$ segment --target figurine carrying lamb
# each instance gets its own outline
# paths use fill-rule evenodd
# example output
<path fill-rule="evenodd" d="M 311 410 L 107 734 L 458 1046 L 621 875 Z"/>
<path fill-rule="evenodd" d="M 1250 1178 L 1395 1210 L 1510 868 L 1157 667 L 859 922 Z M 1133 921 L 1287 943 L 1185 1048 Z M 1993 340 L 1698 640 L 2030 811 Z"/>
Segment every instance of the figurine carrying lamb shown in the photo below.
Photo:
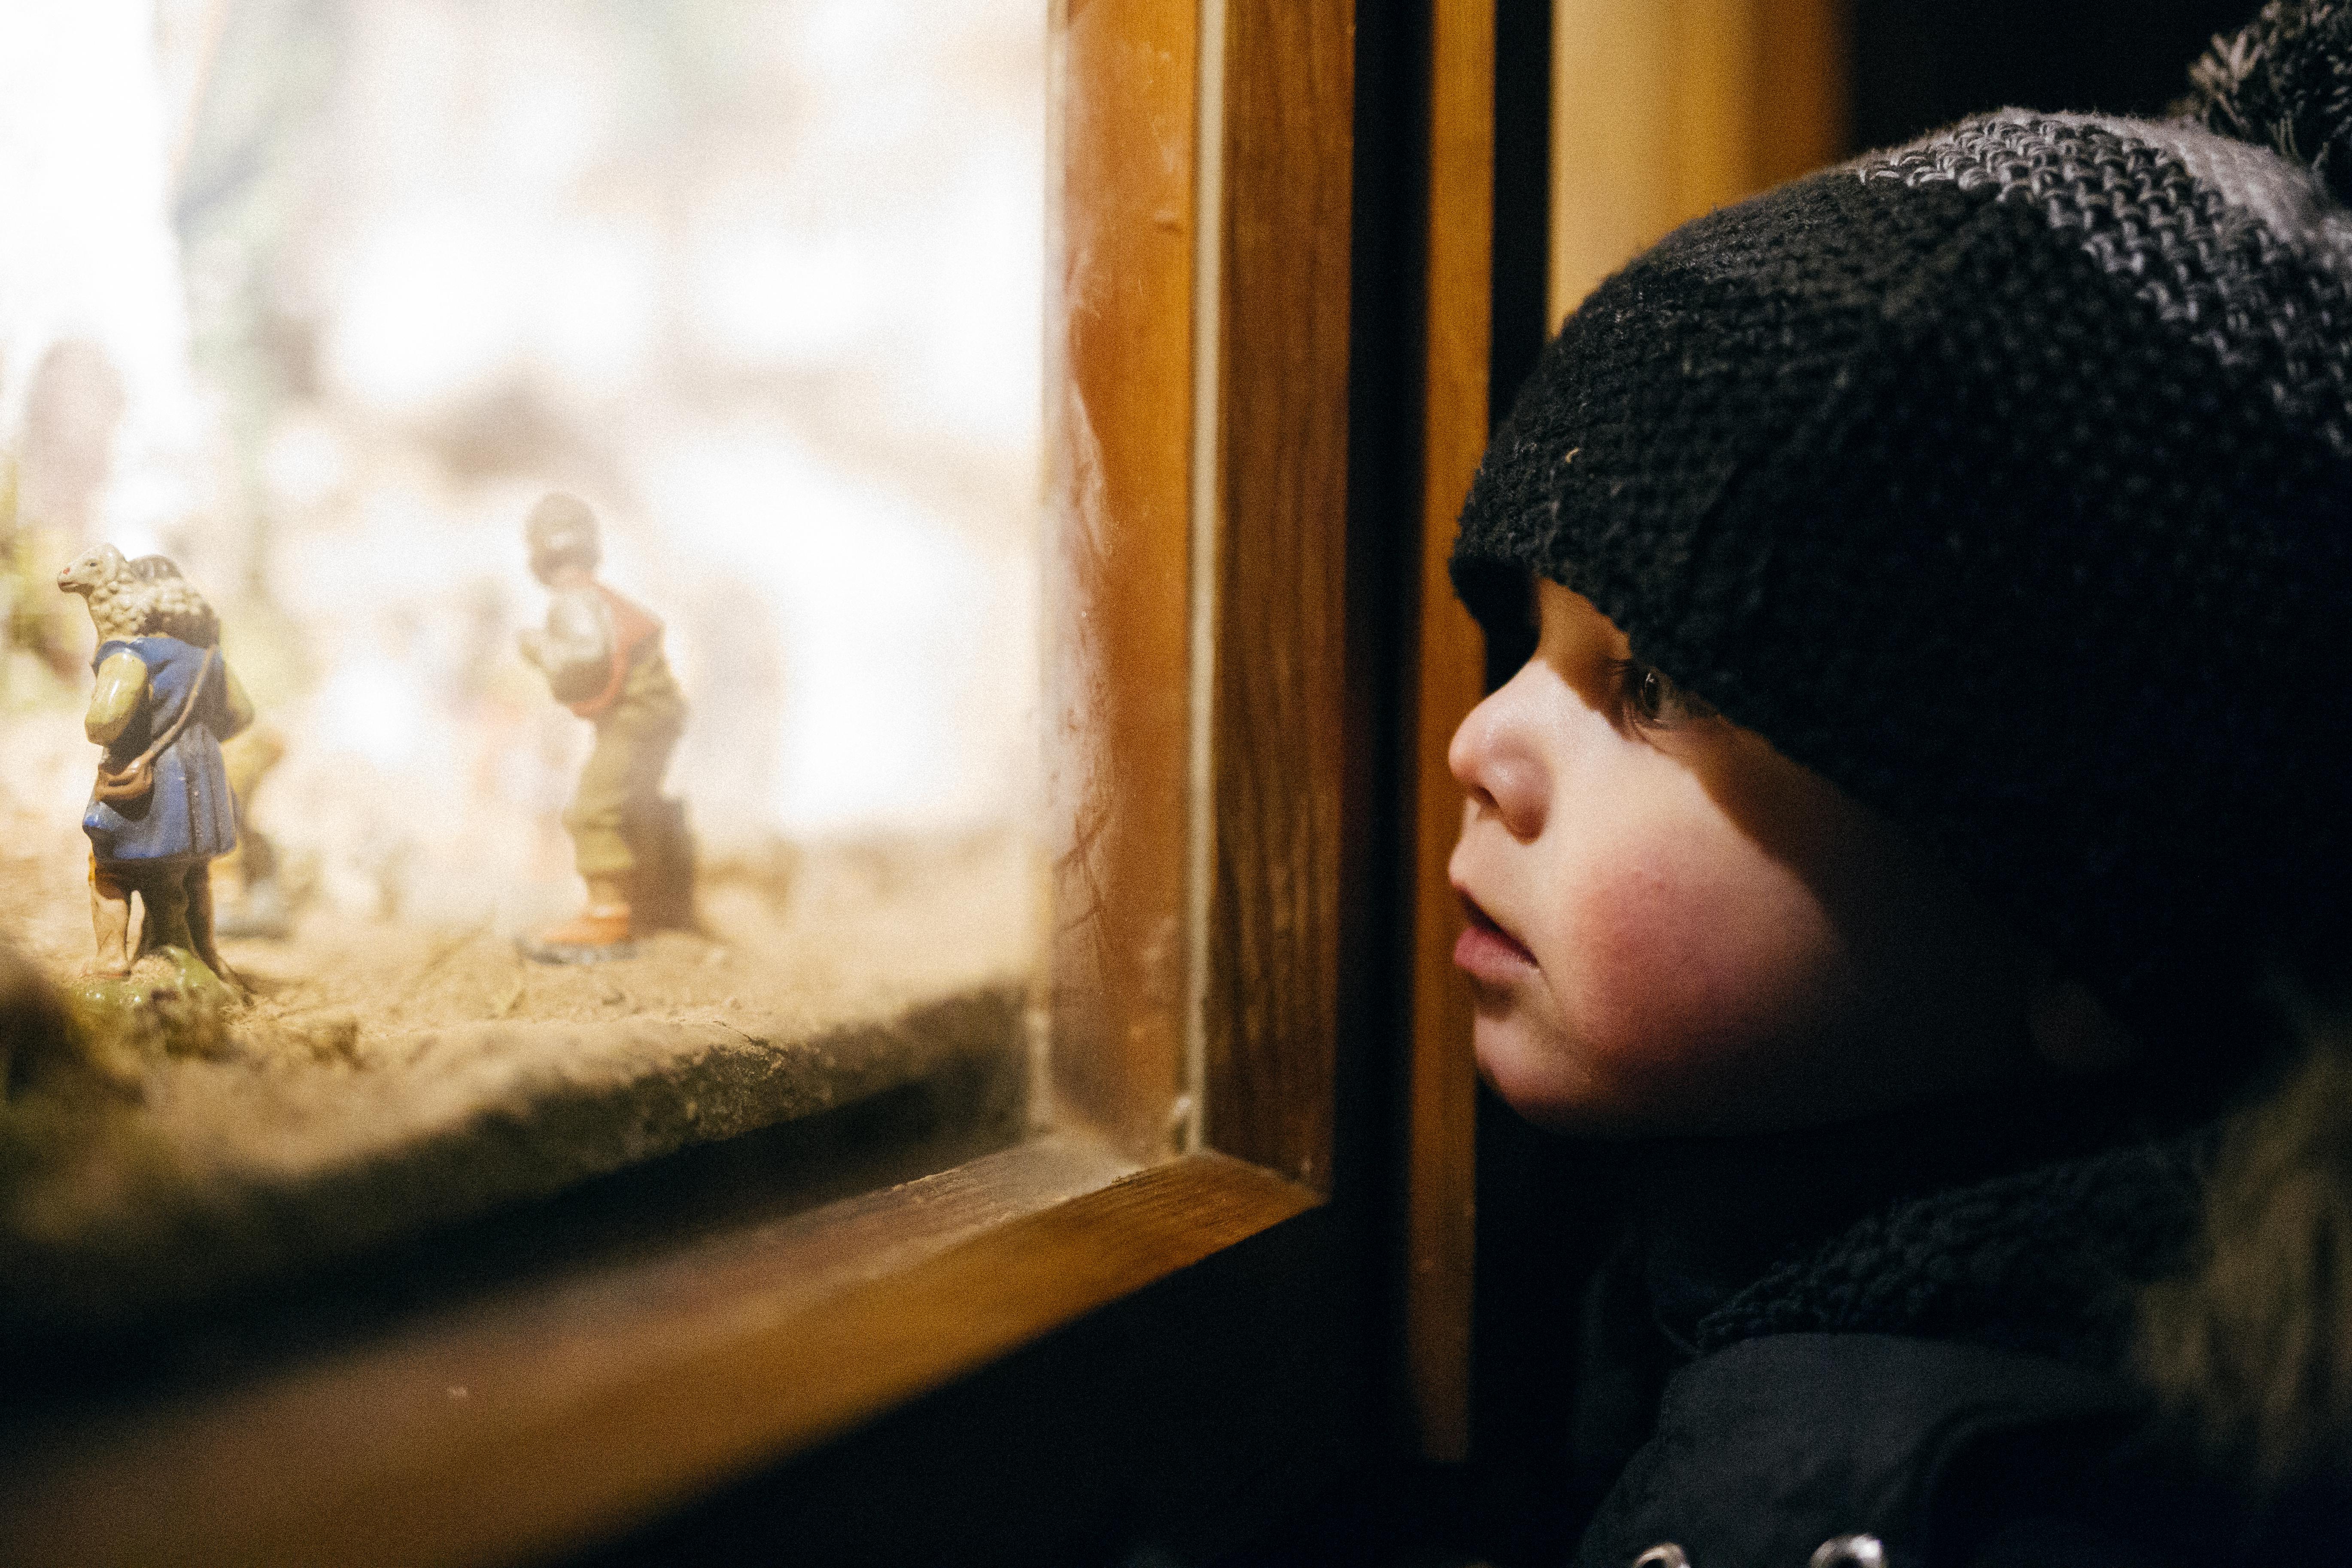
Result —
<path fill-rule="evenodd" d="M 236 843 L 236 810 L 219 745 L 252 722 L 253 705 L 219 654 L 217 615 L 167 558 L 152 555 L 129 561 L 112 545 L 100 545 L 58 573 L 58 588 L 85 597 L 100 642 L 92 663 L 98 679 L 84 722 L 88 738 L 106 749 L 82 825 L 91 842 L 90 883 L 97 954 L 90 973 L 121 976 L 146 952 L 176 951 L 182 965 L 193 959 L 232 985 L 236 978 L 216 952 L 209 863 Z M 139 893 L 145 913 L 135 952 L 130 940 L 131 893 Z"/>

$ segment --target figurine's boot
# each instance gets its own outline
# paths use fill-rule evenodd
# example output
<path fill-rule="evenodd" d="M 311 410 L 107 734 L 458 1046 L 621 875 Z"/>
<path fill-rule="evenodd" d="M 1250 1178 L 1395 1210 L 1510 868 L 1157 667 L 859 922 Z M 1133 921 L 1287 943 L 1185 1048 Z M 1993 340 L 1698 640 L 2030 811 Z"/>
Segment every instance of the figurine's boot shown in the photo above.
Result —
<path fill-rule="evenodd" d="M 141 875 L 141 890 L 145 910 L 139 947 L 142 955 L 168 946 L 194 952 L 195 944 L 187 924 L 189 897 L 184 868 L 166 861 L 159 867 L 153 863 Z"/>
<path fill-rule="evenodd" d="M 198 860 L 185 875 L 186 924 L 194 950 L 216 976 L 240 993 L 247 990 L 242 979 L 221 957 L 215 938 L 215 905 L 209 861 Z"/>
<path fill-rule="evenodd" d="M 625 903 L 592 903 L 572 920 L 541 933 L 541 942 L 551 944 L 592 947 L 607 947 L 628 942 L 631 932 L 630 907 Z"/>
<path fill-rule="evenodd" d="M 131 920 L 130 888 L 125 880 L 91 857 L 89 877 L 96 956 L 88 972 L 99 976 L 121 976 L 130 973 L 131 959 L 129 945 Z"/>
<path fill-rule="evenodd" d="M 595 877 L 588 879 L 588 904 L 578 917 L 520 944 L 526 956 L 541 963 L 592 963 L 633 956 L 631 909 L 620 879 Z"/>

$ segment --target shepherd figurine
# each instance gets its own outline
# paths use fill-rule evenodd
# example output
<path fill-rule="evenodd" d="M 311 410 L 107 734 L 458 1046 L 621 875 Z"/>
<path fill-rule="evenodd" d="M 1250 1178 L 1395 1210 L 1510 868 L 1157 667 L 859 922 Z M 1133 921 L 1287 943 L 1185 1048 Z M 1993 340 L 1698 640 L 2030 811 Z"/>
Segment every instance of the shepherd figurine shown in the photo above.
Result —
<path fill-rule="evenodd" d="M 97 952 L 91 974 L 121 977 L 145 953 L 178 950 L 233 985 L 236 979 L 219 955 L 214 936 L 209 863 L 236 844 L 236 809 L 219 745 L 253 721 L 252 704 L 219 653 L 217 616 L 171 562 L 158 555 L 128 562 L 113 546 L 101 544 L 60 572 L 58 587 L 85 597 L 100 640 L 92 663 L 97 681 L 84 721 L 87 736 L 105 750 L 82 825 L 92 845 L 89 877 Z M 131 894 L 136 891 L 145 910 L 135 950 L 131 941 Z"/>
<path fill-rule="evenodd" d="M 692 849 L 681 802 L 661 795 L 663 775 L 686 719 L 686 705 L 662 649 L 660 620 L 595 579 L 602 555 L 595 516 L 585 502 L 560 491 L 542 498 L 527 521 L 531 572 L 553 595 L 544 628 L 521 633 L 520 654 L 546 675 L 553 696 L 594 725 L 595 743 L 563 820 L 574 841 L 576 867 L 586 886 L 587 902 L 579 917 L 521 944 L 525 955 L 544 963 L 591 963 L 633 955 L 635 938 L 663 929 L 692 929 Z"/>

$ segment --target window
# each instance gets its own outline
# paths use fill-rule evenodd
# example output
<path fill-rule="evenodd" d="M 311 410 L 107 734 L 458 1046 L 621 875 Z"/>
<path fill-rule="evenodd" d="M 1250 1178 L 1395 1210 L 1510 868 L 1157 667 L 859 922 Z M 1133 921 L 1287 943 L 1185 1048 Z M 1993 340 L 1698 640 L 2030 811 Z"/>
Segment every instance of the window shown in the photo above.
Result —
<path fill-rule="evenodd" d="M 1342 980 L 1386 945 L 1387 857 L 1365 849 L 1391 763 L 1364 713 L 1391 707 L 1397 575 L 1349 525 L 1351 371 L 1356 245 L 1371 243 L 1353 207 L 1358 40 L 1346 5 L 1209 7 L 1102 0 L 1055 13 L 1049 39 L 1047 512 L 1044 583 L 1048 889 L 1043 997 L 1024 1034 L 1028 1137 L 909 1182 L 803 1208 L 730 1194 L 671 1232 L 498 1276 L 488 1286 L 245 1359 L 102 1422 L 71 1400 L 16 1424 L 0 1533 L 68 1554 L 137 1560 L 163 1548 L 236 1562 L 331 1547 L 348 1561 L 479 1560 L 542 1552 L 613 1530 L 751 1466 L 816 1443 L 1070 1320 L 1302 1216 L 1317 1264 L 1280 1289 L 1352 1301 L 1367 1224 L 1327 1202 L 1341 1156 L 1342 1032 L 1368 1026 Z M 277 458 L 293 483 L 334 470 L 332 445 L 300 431 Z M 1353 1071 L 1378 1072 L 1378 1025 L 1369 1025 Z M 738 1186 L 722 1157 L 709 1184 Z"/>
<path fill-rule="evenodd" d="M 110 1306 L 224 1289 L 698 1143 L 877 1097 L 866 1142 L 938 1144 L 876 1152 L 879 1175 L 1016 1141 L 1029 1122 L 1024 1011 L 1039 948 L 1035 742 L 1045 18 L 1015 0 L 960 7 L 952 21 L 847 5 L 266 4 L 163 5 L 155 33 L 56 16 L 12 20 L 12 52 L 49 68 L 24 81 L 13 158 L 24 230 L 9 293 L 16 611 L 9 834 L 24 861 L 0 920 L 63 980 L 89 955 L 82 830 L 68 800 L 91 755 L 72 721 L 89 685 L 90 616 L 45 579 L 100 538 L 135 558 L 161 550 L 218 605 L 226 658 L 260 710 L 225 765 L 243 799 L 243 844 L 215 868 L 229 954 L 256 994 L 205 1062 L 111 1058 L 114 1077 L 163 1077 L 133 1134 L 194 1179 L 132 1182 L 78 1222 L 117 1261 Z M 550 490 L 592 509 L 601 579 L 662 623 L 635 664 L 686 692 L 688 720 L 575 719 L 516 649 L 548 613 L 522 529 Z M 630 895 L 635 953 L 623 964 L 530 963 L 516 952 L 580 908 L 576 868 Z M 191 1221 L 174 1248 L 156 1215 L 357 1184 L 292 1242 Z M 76 1267 L 73 1238 L 53 1226 L 29 1256 Z M 514 1120 L 540 1128 L 527 1150 L 494 1148 Z M 136 985 L 173 984 L 151 957 Z"/>

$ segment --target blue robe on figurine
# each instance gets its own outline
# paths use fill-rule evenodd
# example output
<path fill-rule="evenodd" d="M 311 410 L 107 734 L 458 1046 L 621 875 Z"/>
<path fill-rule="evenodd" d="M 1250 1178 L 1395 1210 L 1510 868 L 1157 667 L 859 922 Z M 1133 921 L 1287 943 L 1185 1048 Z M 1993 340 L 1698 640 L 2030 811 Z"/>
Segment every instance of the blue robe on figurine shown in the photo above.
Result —
<path fill-rule="evenodd" d="M 220 737 L 236 730 L 228 710 L 226 666 L 215 658 L 188 722 L 152 763 L 152 788 L 141 799 L 90 802 L 82 824 L 100 861 L 141 861 L 187 858 L 209 859 L 228 852 L 236 842 L 235 805 L 220 751 Z M 105 766 L 117 770 L 139 756 L 176 717 L 206 651 L 170 637 L 155 636 L 104 642 L 92 659 L 94 671 L 117 652 L 129 651 L 148 666 L 149 686 L 143 708 L 108 747 Z"/>

